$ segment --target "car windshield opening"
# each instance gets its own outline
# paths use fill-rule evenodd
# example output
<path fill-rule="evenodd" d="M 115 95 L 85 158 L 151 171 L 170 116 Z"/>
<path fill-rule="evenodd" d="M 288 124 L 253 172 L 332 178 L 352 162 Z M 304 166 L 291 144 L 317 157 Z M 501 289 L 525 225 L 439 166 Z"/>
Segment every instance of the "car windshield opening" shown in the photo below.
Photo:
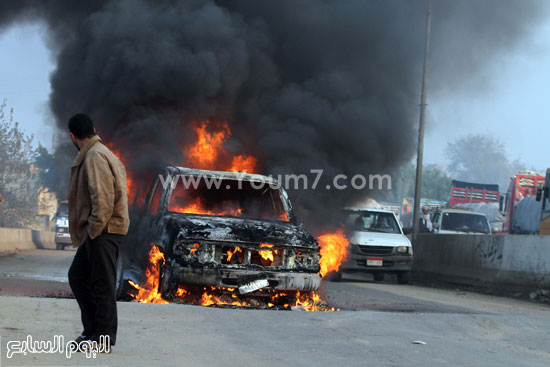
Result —
<path fill-rule="evenodd" d="M 401 234 L 399 226 L 392 213 L 378 212 L 368 212 L 348 212 L 348 227 L 356 231 L 366 231 Z"/>
<path fill-rule="evenodd" d="M 289 221 L 279 194 L 279 190 L 270 187 L 266 184 L 259 188 L 260 184 L 249 181 L 240 181 L 231 179 L 213 178 L 208 180 L 199 178 L 194 184 L 188 185 L 178 184 L 172 193 L 169 202 L 168 211 L 181 213 L 217 216 L 227 216 L 260 219 L 270 219 L 284 221 Z"/>
<path fill-rule="evenodd" d="M 484 216 L 480 215 L 465 213 L 444 213 L 443 215 L 441 224 L 442 230 L 450 230 L 463 232 L 467 232 L 490 233 L 489 226 L 487 220 Z"/>

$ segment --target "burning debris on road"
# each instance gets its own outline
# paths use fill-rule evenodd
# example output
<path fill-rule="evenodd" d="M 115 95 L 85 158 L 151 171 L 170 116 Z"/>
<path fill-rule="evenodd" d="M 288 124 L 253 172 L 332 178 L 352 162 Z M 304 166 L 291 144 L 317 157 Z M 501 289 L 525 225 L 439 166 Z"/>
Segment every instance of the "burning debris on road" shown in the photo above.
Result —
<path fill-rule="evenodd" d="M 176 291 L 163 297 L 159 291 L 159 281 L 165 261 L 164 255 L 157 246 L 152 245 L 149 255 L 149 262 L 145 274 L 145 279 L 141 286 L 129 280 L 129 284 L 133 287 L 128 293 L 131 298 L 143 303 L 182 303 L 201 306 L 258 308 L 284 310 L 323 311 L 339 311 L 339 309 L 329 308 L 316 291 L 302 291 L 288 292 L 268 289 L 259 289 L 251 295 L 244 295 L 236 288 L 226 287 L 179 285 Z"/>

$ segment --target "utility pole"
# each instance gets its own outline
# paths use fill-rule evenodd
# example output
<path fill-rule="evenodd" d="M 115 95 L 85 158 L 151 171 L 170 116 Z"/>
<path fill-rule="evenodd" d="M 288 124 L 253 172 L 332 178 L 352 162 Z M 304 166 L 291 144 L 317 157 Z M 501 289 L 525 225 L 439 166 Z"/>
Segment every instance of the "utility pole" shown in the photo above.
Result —
<path fill-rule="evenodd" d="M 417 160 L 416 173 L 414 205 L 413 218 L 413 241 L 416 241 L 419 229 L 420 206 L 421 198 L 422 177 L 423 155 L 425 121 L 425 117 L 427 93 L 427 85 L 429 73 L 429 51 L 431 27 L 431 18 L 432 0 L 428 0 L 425 47 L 423 73 L 420 116 L 418 135 Z"/>

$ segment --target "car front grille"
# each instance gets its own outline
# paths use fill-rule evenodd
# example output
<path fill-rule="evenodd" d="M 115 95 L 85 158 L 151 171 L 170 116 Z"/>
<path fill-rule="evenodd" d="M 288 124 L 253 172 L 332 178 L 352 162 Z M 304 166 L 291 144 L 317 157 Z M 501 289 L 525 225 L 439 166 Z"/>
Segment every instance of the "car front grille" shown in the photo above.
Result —
<path fill-rule="evenodd" d="M 362 253 L 372 255 L 384 255 L 391 254 L 393 251 L 394 247 L 382 246 L 365 246 L 357 245 L 358 250 Z"/>

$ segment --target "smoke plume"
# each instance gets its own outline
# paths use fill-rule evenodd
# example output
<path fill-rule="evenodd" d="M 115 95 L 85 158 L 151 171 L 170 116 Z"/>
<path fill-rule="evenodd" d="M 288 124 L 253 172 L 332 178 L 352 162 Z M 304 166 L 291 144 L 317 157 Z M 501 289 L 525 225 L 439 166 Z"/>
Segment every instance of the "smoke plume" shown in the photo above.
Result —
<path fill-rule="evenodd" d="M 192 140 L 191 122 L 210 119 L 228 122 L 233 132 L 229 147 L 237 153 L 257 155 L 264 174 L 309 173 L 310 169 L 324 169 L 324 175 L 316 190 L 291 191 L 299 217 L 315 230 L 329 223 L 338 210 L 369 194 L 364 190 L 325 190 L 335 175 L 383 174 L 412 157 L 415 148 L 425 31 L 426 1 L 305 0 L 301 1 L 124 0 L 76 1 L 3 0 L 0 6 L 0 29 L 20 21 L 42 21 L 48 29 L 48 44 L 57 60 L 57 67 L 51 77 L 51 108 L 64 138 L 68 118 L 79 111 L 92 116 L 103 139 L 116 145 L 125 153 L 129 170 L 143 172 L 171 163 L 180 163 L 184 159 L 181 147 Z M 543 2 L 488 0 L 482 2 L 441 0 L 433 2 L 431 91 L 453 88 L 466 79 L 477 78 L 487 63 L 516 45 L 531 24 L 540 17 Z"/>

